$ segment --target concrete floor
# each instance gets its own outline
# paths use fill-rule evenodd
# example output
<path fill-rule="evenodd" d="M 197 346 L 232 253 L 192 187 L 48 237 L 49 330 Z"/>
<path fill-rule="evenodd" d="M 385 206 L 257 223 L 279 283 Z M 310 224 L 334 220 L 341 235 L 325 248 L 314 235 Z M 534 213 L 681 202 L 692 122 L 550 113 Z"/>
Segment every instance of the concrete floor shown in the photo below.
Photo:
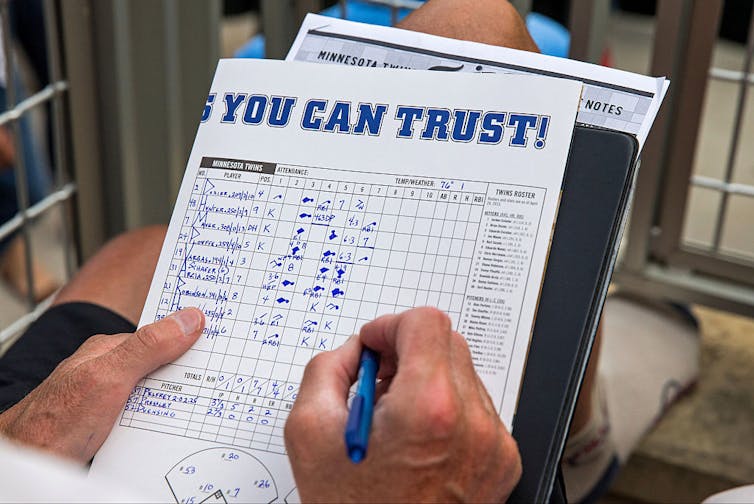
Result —
<path fill-rule="evenodd" d="M 701 359 L 698 383 L 693 392 L 680 400 L 643 440 L 617 480 L 609 501 L 697 501 L 710 493 L 737 483 L 754 481 L 754 459 L 751 449 L 754 445 L 754 409 L 754 321 L 699 307 L 694 310 L 701 322 Z M 734 84 L 713 82 L 708 91 L 699 146 L 694 169 L 695 173 L 718 177 L 723 173 L 736 99 Z M 647 72 L 653 26 L 651 19 L 635 16 L 620 15 L 612 18 L 608 33 L 615 66 L 638 72 Z M 708 244 L 711 239 L 719 197 L 708 190 L 692 189 L 684 228 L 684 238 L 691 243 Z M 754 214 L 754 199 L 737 198 L 732 202 L 723 237 L 725 249 L 746 257 L 754 257 L 754 237 L 750 223 Z M 41 220 L 33 229 L 35 250 L 40 260 L 61 280 L 65 278 L 61 248 L 60 216 L 54 214 Z M 236 19 L 224 31 L 222 51 L 226 56 L 249 35 L 255 26 L 253 19 Z M 0 283 L 0 327 L 5 327 L 25 312 L 24 303 Z M 754 142 L 744 141 L 736 163 L 735 182 L 754 183 Z M 740 69 L 744 49 L 733 44 L 721 43 L 715 49 L 715 64 L 729 69 Z M 749 103 L 743 138 L 751 138 L 754 133 L 754 104 Z"/>
<path fill-rule="evenodd" d="M 695 387 L 675 403 L 642 440 L 612 486 L 611 497 L 633 502 L 697 502 L 714 493 L 733 487 L 754 482 L 754 369 L 754 321 L 697 306 L 695 313 L 701 322 L 700 339 L 700 371 Z"/>

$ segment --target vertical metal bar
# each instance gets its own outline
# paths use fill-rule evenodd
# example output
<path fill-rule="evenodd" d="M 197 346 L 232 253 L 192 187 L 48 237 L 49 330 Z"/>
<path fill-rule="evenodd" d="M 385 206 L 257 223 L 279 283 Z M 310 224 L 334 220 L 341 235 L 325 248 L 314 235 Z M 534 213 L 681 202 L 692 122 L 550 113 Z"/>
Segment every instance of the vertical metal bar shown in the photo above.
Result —
<path fill-rule="evenodd" d="M 622 270 L 631 271 L 638 274 L 642 272 L 648 261 L 653 229 L 655 225 L 662 178 L 671 130 L 674 122 L 674 111 L 676 100 L 676 89 L 681 83 L 676 81 L 676 77 L 680 78 L 683 58 L 682 52 L 687 42 L 692 6 L 690 2 L 679 2 L 672 0 L 661 0 L 658 4 L 656 20 L 654 45 L 650 70 L 650 75 L 665 75 L 671 79 L 671 86 L 655 121 L 641 155 L 642 163 L 637 175 L 636 191 L 632 207 L 627 239 L 621 265 Z"/>
<path fill-rule="evenodd" d="M 155 2 L 151 0 L 132 0 L 128 2 L 117 0 L 66 0 L 65 6 L 78 1 L 88 5 L 92 20 L 88 37 L 95 51 L 90 54 L 89 67 L 95 68 L 88 100 L 99 107 L 92 110 L 94 120 L 99 120 L 100 127 L 91 128 L 92 133 L 98 135 L 100 154 L 100 187 L 94 191 L 104 195 L 103 202 L 106 234 L 167 220 L 184 168 L 217 58 L 220 2 L 203 0 Z M 72 66 L 81 63 L 76 55 L 70 55 L 71 81 L 86 69 Z M 73 104 L 82 96 L 72 83 L 70 97 Z M 73 131 L 79 132 L 77 111 Z M 152 76 L 151 80 L 133 78 L 140 75 Z"/>
<path fill-rule="evenodd" d="M 597 63 L 600 59 L 604 48 L 605 34 L 609 11 L 609 4 L 607 0 L 572 0 L 569 15 L 569 28 L 571 35 L 569 58 Z"/>
<path fill-rule="evenodd" d="M 390 7 L 391 11 L 391 26 L 395 26 L 397 24 L 398 20 L 398 8 L 393 5 Z"/>
<path fill-rule="evenodd" d="M 129 205 L 127 201 L 128 195 L 139 194 L 139 190 L 142 186 L 141 152 L 138 148 L 138 138 L 144 127 L 151 127 L 152 123 L 138 124 L 136 89 L 137 82 L 133 66 L 134 46 L 138 41 L 133 38 L 134 21 L 132 13 L 139 12 L 139 7 L 146 8 L 151 7 L 142 3 L 112 1 L 112 33 L 113 52 L 111 56 L 115 79 L 115 104 L 118 123 L 115 129 L 115 140 L 120 148 L 119 157 L 113 160 L 113 165 L 104 167 L 109 174 L 104 178 L 106 195 L 121 193 L 125 196 L 118 206 L 111 205 L 111 233 L 118 225 L 128 230 L 132 223 L 139 223 L 142 213 L 142 205 Z M 115 219 L 118 212 L 121 220 L 116 223 Z M 145 203 L 152 203 L 145 197 Z"/>
<path fill-rule="evenodd" d="M 55 183 L 56 187 L 62 187 L 68 180 L 68 174 L 66 165 L 67 157 L 67 148 L 63 135 L 64 124 L 63 119 L 63 95 L 57 95 L 52 98 L 51 109 L 51 120 L 53 132 L 54 167 Z M 61 49 L 61 40 L 59 30 L 57 13 L 54 0 L 45 0 L 44 7 L 45 30 L 48 56 L 48 70 L 51 82 L 57 82 L 62 80 Z M 62 229 L 64 264 L 67 279 L 72 278 L 73 273 L 75 248 L 73 248 L 70 218 L 71 218 L 70 205 L 64 203 L 61 208 L 61 214 L 63 222 Z"/>
<path fill-rule="evenodd" d="M 674 89 L 673 109 L 666 152 L 664 157 L 662 187 L 659 206 L 659 234 L 652 245 L 652 251 L 656 258 L 665 261 L 679 249 L 686 206 L 690 188 L 689 183 L 696 153 L 696 148 L 713 49 L 716 39 L 722 11 L 723 0 L 689 0 L 691 11 L 689 20 L 684 29 L 688 35 L 684 45 L 680 45 L 681 59 L 678 73 L 671 76 Z M 673 3 L 687 3 L 666 1 Z"/>
<path fill-rule="evenodd" d="M 184 170 L 182 119 L 182 68 L 180 54 L 179 11 L 178 0 L 165 0 L 163 4 L 164 13 L 163 18 L 164 27 L 163 36 L 165 51 L 165 88 L 167 124 L 167 157 L 170 177 L 169 182 L 177 186 Z M 176 190 L 173 195 L 178 195 Z M 173 193 L 173 186 L 170 191 Z"/>
<path fill-rule="evenodd" d="M 28 183 L 26 175 L 23 146 L 21 138 L 20 118 L 12 121 L 13 137 L 13 142 L 15 153 L 14 170 L 17 200 L 22 219 L 21 233 L 25 249 L 24 254 L 26 264 L 25 273 L 28 285 L 27 302 L 31 310 L 36 305 L 34 279 L 32 264 L 32 249 L 29 222 L 26 212 L 29 205 Z M 14 75 L 14 53 L 12 44 L 8 0 L 3 0 L 0 4 L 0 16 L 2 24 L 2 39 L 5 58 L 6 90 L 6 107 L 9 111 L 16 105 L 17 97 Z"/>
<path fill-rule="evenodd" d="M 754 16 L 752 14 L 749 27 L 746 56 L 743 68 L 743 77 L 740 82 L 739 88 L 737 108 L 734 121 L 734 128 L 729 150 L 724 181 L 727 183 L 731 182 L 735 165 L 741 133 L 741 128 L 744 116 L 749 87 L 748 77 L 751 70 L 752 59 L 754 56 Z M 721 201 L 717 211 L 716 225 L 714 230 L 713 245 L 713 250 L 717 252 L 720 247 L 722 236 L 723 228 L 727 214 L 727 210 L 729 201 L 729 193 L 724 190 L 721 194 Z"/>
<path fill-rule="evenodd" d="M 582 60 L 587 58 L 589 39 L 589 29 L 594 0 L 572 0 L 570 5 L 568 25 L 570 35 L 569 58 Z"/>
<path fill-rule="evenodd" d="M 177 171 L 171 175 L 171 185 L 170 200 L 174 201 L 179 189 L 201 114 L 214 73 L 219 55 L 219 31 L 222 7 L 220 0 L 200 0 L 196 3 L 176 2 L 178 9 L 177 25 L 179 40 L 177 55 L 180 59 L 179 68 L 181 77 L 180 88 L 180 103 L 181 117 L 179 162 L 176 166 Z M 168 216 L 171 211 L 168 206 Z"/>
<path fill-rule="evenodd" d="M 47 51 L 48 55 L 48 71 L 51 84 L 63 80 L 60 56 L 60 41 L 55 0 L 45 0 L 43 5 L 44 11 L 44 25 Z M 55 95 L 50 102 L 53 108 L 52 120 L 54 124 L 53 147 L 55 151 L 54 170 L 55 185 L 60 186 L 68 181 L 64 167 L 64 156 L 60 154 L 64 145 L 62 138 L 62 125 L 62 95 Z"/>
<path fill-rule="evenodd" d="M 74 230 L 81 260 L 93 255 L 106 240 L 108 211 L 103 180 L 105 176 L 103 168 L 106 164 L 103 154 L 106 145 L 104 132 L 108 125 L 101 120 L 96 110 L 106 87 L 97 80 L 98 70 L 97 51 L 107 52 L 109 47 L 97 42 L 93 29 L 97 26 L 96 11 L 99 6 L 108 7 L 92 0 L 66 0 L 59 4 L 61 25 L 63 58 L 69 87 L 67 102 L 74 113 L 67 117 L 67 137 L 71 159 L 70 169 L 77 184 L 77 195 L 74 205 Z"/>
<path fill-rule="evenodd" d="M 289 14 L 290 28 L 289 40 L 287 43 L 285 49 L 287 53 L 293 41 L 301 23 L 307 14 L 311 12 L 318 12 L 322 7 L 322 0 L 294 0 L 294 8 L 291 16 Z"/>
<path fill-rule="evenodd" d="M 320 4 L 317 0 L 262 0 L 261 8 L 262 24 L 265 35 L 265 58 L 284 58 L 292 43 L 299 25 L 307 12 L 316 11 Z"/>
<path fill-rule="evenodd" d="M 284 57 L 288 39 L 289 24 L 287 19 L 288 13 L 286 8 L 290 9 L 289 0 L 262 0 L 261 7 L 261 14 L 263 31 L 265 36 L 265 57 L 278 59 Z"/>
<path fill-rule="evenodd" d="M 342 19 L 347 19 L 347 0 L 339 0 L 339 4 L 341 9 L 341 15 Z"/>

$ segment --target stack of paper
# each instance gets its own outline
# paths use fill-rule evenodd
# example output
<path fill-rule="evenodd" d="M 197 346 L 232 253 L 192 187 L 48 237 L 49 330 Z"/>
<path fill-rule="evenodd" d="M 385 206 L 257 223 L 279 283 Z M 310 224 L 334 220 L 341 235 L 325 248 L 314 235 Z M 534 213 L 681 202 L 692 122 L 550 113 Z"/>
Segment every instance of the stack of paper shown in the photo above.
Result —
<path fill-rule="evenodd" d="M 172 498 L 181 503 L 295 500 L 295 487 L 284 448 L 283 427 L 296 396 L 305 365 L 315 354 L 335 348 L 367 322 L 380 315 L 427 304 L 444 310 L 468 341 L 477 368 L 504 421 L 511 428 L 575 122 L 629 131 L 644 141 L 667 85 L 663 81 L 567 61 L 424 35 L 309 16 L 287 59 L 334 63 L 340 66 L 225 59 L 218 65 L 142 318 L 144 325 L 186 306 L 199 306 L 207 316 L 207 327 L 197 344 L 181 358 L 143 379 L 133 391 L 107 443 L 94 460 L 93 474 L 114 474 L 135 482 L 156 499 Z M 402 68 L 460 70 L 483 73 L 406 71 Z"/>

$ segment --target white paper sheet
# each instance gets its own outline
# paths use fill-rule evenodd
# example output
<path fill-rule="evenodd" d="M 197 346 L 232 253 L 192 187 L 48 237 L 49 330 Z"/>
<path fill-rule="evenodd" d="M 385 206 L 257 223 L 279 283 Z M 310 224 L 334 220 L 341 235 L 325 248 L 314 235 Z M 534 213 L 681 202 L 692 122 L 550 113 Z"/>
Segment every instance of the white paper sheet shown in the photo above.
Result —
<path fill-rule="evenodd" d="M 131 395 L 111 435 L 95 459 L 91 472 L 132 482 L 155 499 L 185 503 L 295 500 L 295 487 L 284 448 L 283 427 L 307 362 L 316 352 L 333 349 L 375 316 L 422 305 L 436 306 L 448 312 L 456 328 L 467 337 L 477 369 L 507 425 L 511 427 L 582 85 L 576 81 L 526 76 L 449 74 L 439 81 L 436 72 L 365 72 L 334 66 L 247 60 L 224 60 L 219 63 L 143 313 L 142 326 L 185 306 L 199 306 L 207 315 L 207 329 L 187 354 L 141 381 Z"/>
<path fill-rule="evenodd" d="M 362 67 L 419 69 L 480 73 L 522 73 L 574 79 L 584 82 L 584 89 L 577 119 L 578 123 L 606 128 L 633 134 L 638 138 L 641 150 L 670 82 L 663 77 L 655 78 L 587 63 L 506 48 L 445 38 L 401 29 L 357 23 L 308 13 L 285 60 L 337 64 Z"/>

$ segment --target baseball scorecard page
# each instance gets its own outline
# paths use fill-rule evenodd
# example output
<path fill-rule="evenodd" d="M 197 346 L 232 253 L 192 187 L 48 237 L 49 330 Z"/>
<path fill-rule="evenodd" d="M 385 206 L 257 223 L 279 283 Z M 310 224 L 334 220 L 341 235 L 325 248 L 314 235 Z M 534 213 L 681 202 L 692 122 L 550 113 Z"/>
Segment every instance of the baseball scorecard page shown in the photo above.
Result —
<path fill-rule="evenodd" d="M 94 461 L 91 473 L 136 482 L 148 499 L 181 503 L 220 502 L 292 502 L 298 497 L 283 441 L 283 428 L 308 361 L 319 352 L 332 350 L 377 316 L 427 304 L 444 310 L 469 344 L 476 367 L 507 427 L 512 424 L 582 87 L 578 81 L 526 75 L 480 75 L 393 70 L 367 71 L 337 66 L 252 60 L 222 60 L 219 64 L 203 113 L 140 324 L 145 325 L 184 307 L 197 306 L 206 314 L 206 328 L 197 343 L 182 357 L 141 380 L 130 395 L 112 433 Z"/>

